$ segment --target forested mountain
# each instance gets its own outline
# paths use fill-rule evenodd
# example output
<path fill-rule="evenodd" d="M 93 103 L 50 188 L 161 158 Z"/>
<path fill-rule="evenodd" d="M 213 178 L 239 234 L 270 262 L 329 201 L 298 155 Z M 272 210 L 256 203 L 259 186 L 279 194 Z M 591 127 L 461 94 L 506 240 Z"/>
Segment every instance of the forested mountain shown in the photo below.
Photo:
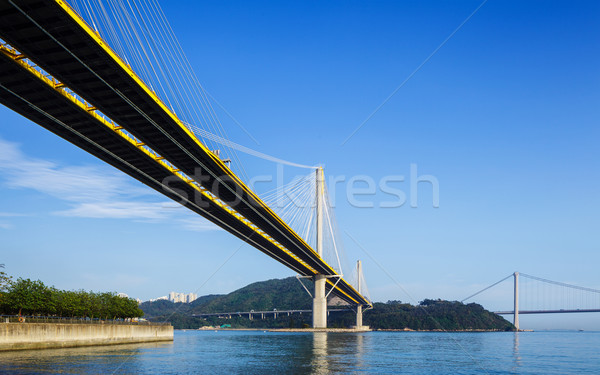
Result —
<path fill-rule="evenodd" d="M 279 315 L 276 320 L 272 314 L 262 319 L 249 320 L 247 316 L 234 315 L 226 320 L 217 317 L 201 318 L 192 316 L 193 314 L 227 312 L 269 311 L 294 309 L 299 310 L 311 310 L 313 301 L 294 276 L 286 279 L 276 279 L 254 283 L 226 295 L 212 295 L 201 297 L 189 304 L 165 301 L 145 302 L 140 306 L 145 313 L 146 318 L 155 321 L 169 321 L 177 328 L 195 328 L 225 324 L 229 324 L 233 327 L 264 328 L 289 327 L 299 328 L 308 326 L 312 320 L 310 314 Z M 389 301 L 385 303 L 374 303 L 373 309 L 364 312 L 364 323 L 374 329 L 453 330 L 513 330 L 514 326 L 503 318 L 486 310 L 482 306 L 473 303 L 465 305 L 459 302 L 426 299 L 416 306 L 398 301 Z M 345 312 L 332 312 L 328 318 L 328 326 L 333 327 L 348 327 L 355 324 L 355 313 L 351 311 Z M 312 286 L 307 281 L 307 287 L 311 290 Z"/>

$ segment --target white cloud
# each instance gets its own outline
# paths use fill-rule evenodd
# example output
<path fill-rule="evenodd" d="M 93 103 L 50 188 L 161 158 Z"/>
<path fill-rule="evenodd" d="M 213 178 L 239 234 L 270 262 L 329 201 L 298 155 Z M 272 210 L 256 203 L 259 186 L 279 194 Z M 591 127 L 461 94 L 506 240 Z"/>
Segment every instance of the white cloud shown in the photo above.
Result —
<path fill-rule="evenodd" d="M 84 217 L 89 218 L 108 218 L 131 219 L 166 219 L 169 215 L 164 210 L 162 203 L 142 202 L 96 202 L 92 203 L 80 203 L 73 208 L 68 210 L 57 212 L 56 214 L 64 216 Z"/>
<path fill-rule="evenodd" d="M 178 220 L 182 225 L 183 228 L 192 231 L 197 231 L 201 232 L 206 231 L 221 230 L 221 228 L 201 217 L 194 217 L 196 218 L 182 219 Z"/>
<path fill-rule="evenodd" d="M 161 221 L 169 220 L 182 223 L 181 228 L 196 231 L 214 230 L 219 228 L 201 217 L 191 217 L 189 211 L 172 209 L 176 204 L 159 196 L 153 201 L 147 199 L 154 191 L 141 185 L 131 178 L 109 167 L 87 166 L 65 166 L 54 162 L 31 157 L 23 153 L 17 144 L 0 139 L 0 171 L 6 187 L 14 189 L 32 189 L 67 202 L 71 208 L 53 213 L 60 216 L 91 218 L 101 218 Z M 0 217 L 22 216 L 25 214 L 0 212 Z M 9 229 L 10 224 L 0 223 L 0 228 Z"/>
<path fill-rule="evenodd" d="M 6 186 L 16 189 L 23 188 L 30 188 L 63 200 L 78 202 L 104 201 L 120 195 L 145 195 L 145 190 L 134 186 L 128 182 L 127 177 L 107 167 L 83 166 L 61 166 L 50 161 L 30 157 L 21 152 L 16 144 L 0 139 L 0 171 L 2 171 L 6 181 Z"/>

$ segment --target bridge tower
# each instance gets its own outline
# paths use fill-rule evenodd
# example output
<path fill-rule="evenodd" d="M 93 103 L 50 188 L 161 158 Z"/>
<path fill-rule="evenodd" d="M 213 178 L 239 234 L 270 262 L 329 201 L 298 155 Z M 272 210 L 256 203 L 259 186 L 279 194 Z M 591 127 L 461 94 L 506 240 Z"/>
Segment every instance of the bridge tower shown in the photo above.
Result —
<path fill-rule="evenodd" d="M 326 276 L 321 274 L 314 275 L 314 287 L 313 310 L 313 328 L 327 328 L 327 303 L 325 291 L 326 280 Z M 324 193 L 324 178 L 323 169 L 320 167 L 315 170 L 316 176 L 316 245 L 318 256 L 323 257 L 323 215 Z"/>
<path fill-rule="evenodd" d="M 358 260 L 357 263 L 357 288 L 359 293 L 362 294 L 362 285 L 361 281 L 362 275 L 362 264 L 360 260 Z M 357 307 L 356 324 L 356 329 L 361 329 L 362 327 L 362 320 L 363 316 L 362 305 L 359 304 Z"/>
<path fill-rule="evenodd" d="M 517 332 L 519 329 L 519 272 L 514 272 L 513 277 L 514 275 L 514 319 L 513 323 L 516 328 Z"/>

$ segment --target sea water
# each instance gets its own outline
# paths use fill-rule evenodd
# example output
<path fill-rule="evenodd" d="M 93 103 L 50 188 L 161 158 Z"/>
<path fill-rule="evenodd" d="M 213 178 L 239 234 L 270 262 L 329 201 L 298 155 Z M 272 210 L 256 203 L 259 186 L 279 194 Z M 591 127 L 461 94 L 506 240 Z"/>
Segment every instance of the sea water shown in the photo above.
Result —
<path fill-rule="evenodd" d="M 350 373 L 415 374 L 600 374 L 600 332 L 551 331 L 513 333 L 509 332 L 448 333 L 442 332 L 291 333 L 258 331 L 189 331 L 176 331 L 173 343 L 161 343 L 4 352 L 0 353 L 0 373 L 21 374 L 61 373 L 66 374 L 255 374 L 346 374 Z"/>

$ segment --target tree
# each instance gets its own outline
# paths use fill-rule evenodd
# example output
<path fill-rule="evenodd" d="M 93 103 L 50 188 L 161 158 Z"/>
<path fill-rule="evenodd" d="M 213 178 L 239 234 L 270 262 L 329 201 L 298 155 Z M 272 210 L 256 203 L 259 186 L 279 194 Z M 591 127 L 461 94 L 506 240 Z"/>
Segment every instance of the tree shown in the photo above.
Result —
<path fill-rule="evenodd" d="M 0 294 L 7 291 L 7 290 L 10 286 L 12 282 L 12 277 L 7 275 L 4 271 L 0 271 Z M 5 268 L 5 264 L 0 264 L 0 268 Z"/>
<path fill-rule="evenodd" d="M 33 281 L 29 279 L 24 279 L 20 278 L 10 286 L 9 293 L 6 293 L 6 300 L 5 302 L 13 313 L 21 312 L 25 314 L 50 314 L 54 312 L 54 307 L 51 296 L 52 291 L 48 288 L 39 280 Z"/>
<path fill-rule="evenodd" d="M 119 297 L 113 292 L 96 293 L 91 291 L 87 292 L 82 290 L 76 291 L 70 291 L 60 290 L 54 287 L 49 287 L 39 280 L 34 281 L 20 278 L 15 282 L 8 278 L 7 284 L 0 293 L 0 313 L 34 315 L 100 318 L 106 319 L 113 318 L 131 318 L 143 316 L 143 312 L 138 306 L 137 301 L 130 298 Z"/>

